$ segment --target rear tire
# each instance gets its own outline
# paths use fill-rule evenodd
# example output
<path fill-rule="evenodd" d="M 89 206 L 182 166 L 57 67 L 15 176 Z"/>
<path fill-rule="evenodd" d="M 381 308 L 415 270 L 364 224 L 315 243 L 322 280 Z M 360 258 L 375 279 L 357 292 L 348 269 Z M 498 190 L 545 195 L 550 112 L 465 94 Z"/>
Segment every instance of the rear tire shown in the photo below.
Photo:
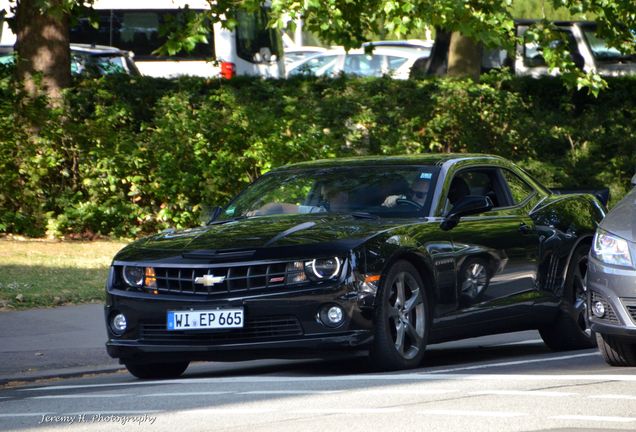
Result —
<path fill-rule="evenodd" d="M 370 353 L 370 358 L 374 366 L 382 370 L 397 370 L 417 367 L 421 362 L 424 355 L 427 340 L 429 323 L 429 312 L 427 294 L 421 277 L 413 265 L 406 261 L 398 261 L 390 269 L 388 273 L 384 278 L 376 299 L 375 320 L 375 337 Z"/>
<path fill-rule="evenodd" d="M 617 338 L 610 335 L 603 335 L 597 333 L 596 338 L 600 351 L 607 364 L 614 366 L 636 366 L 636 343 Z"/>
<path fill-rule="evenodd" d="M 124 363 L 125 366 L 130 373 L 134 376 L 141 379 L 154 379 L 177 378 L 187 369 L 189 362 L 166 363 Z"/>
<path fill-rule="evenodd" d="M 585 275 L 587 271 L 587 263 L 590 246 L 585 244 L 577 247 L 572 256 L 566 279 L 561 307 L 556 320 L 551 325 L 538 329 L 543 340 L 549 348 L 556 351 L 592 348 L 596 345 L 595 335 L 590 328 L 587 306 L 587 292 L 585 284 Z"/>

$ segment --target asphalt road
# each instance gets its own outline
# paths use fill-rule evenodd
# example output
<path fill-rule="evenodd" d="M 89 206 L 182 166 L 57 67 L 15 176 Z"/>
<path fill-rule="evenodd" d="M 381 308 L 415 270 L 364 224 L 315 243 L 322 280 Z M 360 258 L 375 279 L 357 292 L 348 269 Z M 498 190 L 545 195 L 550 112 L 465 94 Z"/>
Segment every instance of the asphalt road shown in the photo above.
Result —
<path fill-rule="evenodd" d="M 636 369 L 608 367 L 594 349 L 556 353 L 549 351 L 534 332 L 521 332 L 431 346 L 424 364 L 420 369 L 393 373 L 378 373 L 370 369 L 364 357 L 351 357 L 328 361 L 262 361 L 231 364 L 199 363 L 191 365 L 182 379 L 161 381 L 139 381 L 122 372 L 62 380 L 45 381 L 0 390 L 0 430 L 79 431 L 145 430 L 152 431 L 328 431 L 333 430 L 362 431 L 497 431 L 636 430 Z"/>
<path fill-rule="evenodd" d="M 15 380 L 32 379 L 41 377 L 70 375 L 97 371 L 118 369 L 118 362 L 107 355 L 104 345 L 107 337 L 103 315 L 103 304 L 87 304 L 78 306 L 68 306 L 46 309 L 35 309 L 24 311 L 0 312 L 0 384 Z"/>

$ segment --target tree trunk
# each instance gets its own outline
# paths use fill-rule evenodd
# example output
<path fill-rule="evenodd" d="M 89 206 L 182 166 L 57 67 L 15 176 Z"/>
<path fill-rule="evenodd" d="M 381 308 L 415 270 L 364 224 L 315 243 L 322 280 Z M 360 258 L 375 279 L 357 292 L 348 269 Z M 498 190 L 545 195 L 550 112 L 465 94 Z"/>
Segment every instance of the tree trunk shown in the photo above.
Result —
<path fill-rule="evenodd" d="M 36 0 L 18 0 L 15 16 L 16 45 L 17 59 L 16 72 L 18 80 L 22 83 L 27 93 L 31 96 L 40 95 L 42 91 L 48 96 L 51 104 L 55 105 L 61 100 L 61 90 L 71 84 L 69 37 L 69 16 L 64 11 L 63 0 L 51 0 L 48 9 L 43 11 L 40 6 L 43 2 Z"/>
<path fill-rule="evenodd" d="M 480 46 L 470 39 L 457 32 L 453 32 L 450 39 L 450 43 L 448 55 L 448 75 L 455 77 L 472 77 L 476 82 L 479 78 L 481 69 L 481 50 Z"/>

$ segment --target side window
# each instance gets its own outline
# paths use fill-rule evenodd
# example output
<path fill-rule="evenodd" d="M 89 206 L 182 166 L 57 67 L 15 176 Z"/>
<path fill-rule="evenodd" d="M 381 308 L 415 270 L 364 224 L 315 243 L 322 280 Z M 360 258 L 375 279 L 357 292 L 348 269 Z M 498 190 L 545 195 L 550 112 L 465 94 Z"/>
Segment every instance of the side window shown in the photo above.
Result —
<path fill-rule="evenodd" d="M 534 194 L 535 190 L 523 180 L 515 174 L 509 170 L 503 169 L 502 172 L 504 178 L 508 186 L 514 205 L 519 204 L 523 202 L 529 197 Z"/>
<path fill-rule="evenodd" d="M 526 67 L 545 67 L 547 64 L 540 46 L 535 41 L 529 41 L 527 37 L 524 37 L 523 62 Z M 578 45 L 570 30 L 559 30 L 562 39 L 553 41 L 551 43 L 551 47 L 555 48 L 561 45 L 566 44 L 565 48 L 569 51 L 570 57 L 577 67 L 582 68 L 584 65 L 584 60 L 579 52 Z"/>
<path fill-rule="evenodd" d="M 465 197 L 469 195 L 474 196 L 486 196 L 490 198 L 495 208 L 508 206 L 509 202 L 497 174 L 496 169 L 490 168 L 482 168 L 478 169 L 461 171 L 455 175 L 451 182 L 446 202 L 445 214 L 455 205 Z"/>

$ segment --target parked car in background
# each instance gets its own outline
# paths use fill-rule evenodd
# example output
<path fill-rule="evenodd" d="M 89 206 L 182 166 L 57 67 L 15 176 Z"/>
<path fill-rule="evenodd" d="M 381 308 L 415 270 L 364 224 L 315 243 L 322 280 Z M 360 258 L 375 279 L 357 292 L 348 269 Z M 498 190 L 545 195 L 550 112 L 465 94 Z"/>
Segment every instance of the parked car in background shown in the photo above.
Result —
<path fill-rule="evenodd" d="M 594 22 L 584 21 L 555 21 L 555 25 L 562 36 L 563 41 L 554 43 L 565 43 L 574 64 L 586 72 L 594 71 L 603 76 L 619 76 L 636 74 L 636 56 L 625 54 L 614 48 L 609 47 L 606 41 L 597 34 L 597 27 Z M 522 43 L 518 43 L 512 56 L 503 48 L 482 48 L 481 71 L 485 72 L 493 69 L 508 68 L 516 75 L 537 77 L 559 74 L 558 70 L 549 71 L 540 46 L 526 35 L 529 28 L 537 20 L 515 20 L 516 33 Z M 438 32 L 430 57 L 418 61 L 412 69 L 414 78 L 433 75 L 445 75 L 447 71 L 448 49 L 450 41 L 450 33 L 444 32 Z"/>
<path fill-rule="evenodd" d="M 410 70 L 416 60 L 429 55 L 429 51 L 403 47 L 375 47 L 370 55 L 363 49 L 346 51 L 340 48 L 326 51 L 290 65 L 287 71 L 287 77 L 298 75 L 329 76 L 333 77 L 342 74 L 369 77 L 379 77 L 385 75 L 398 79 L 408 79 Z"/>
<path fill-rule="evenodd" d="M 633 188 L 608 214 L 598 227 L 591 252 L 587 277 L 587 285 L 591 327 L 596 333 L 600 351 L 608 364 L 615 366 L 636 366 L 636 174 L 632 179 Z"/>
<path fill-rule="evenodd" d="M 299 61 L 320 53 L 327 51 L 327 48 L 320 47 L 314 46 L 301 46 L 303 47 L 289 48 L 284 49 L 284 60 L 286 66 Z"/>
<path fill-rule="evenodd" d="M 295 164 L 270 171 L 248 187 L 224 208 L 215 210 L 213 220 L 205 226 L 180 231 L 170 230 L 129 244 L 115 256 L 108 276 L 105 315 L 108 353 L 139 378 L 179 376 L 194 359 L 215 361 L 322 356 L 332 352 L 368 351 L 375 366 L 388 370 L 418 367 L 428 344 L 494 333 L 536 329 L 551 349 L 573 349 L 593 346 L 595 340 L 587 325 L 586 296 L 583 280 L 595 228 L 604 215 L 603 207 L 592 194 L 555 195 L 509 161 L 495 156 L 459 154 L 428 154 L 334 159 Z"/>
<path fill-rule="evenodd" d="M 407 39 L 409 40 L 386 40 L 374 41 L 366 42 L 362 44 L 362 48 L 366 48 L 367 46 L 380 47 L 387 47 L 406 48 L 416 50 L 422 52 L 422 56 L 429 56 L 434 42 L 431 40 Z"/>
<path fill-rule="evenodd" d="M 82 44 L 70 44 L 71 58 L 71 73 L 77 76 L 81 75 L 86 76 L 99 76 L 120 73 L 132 75 L 140 75 L 133 59 L 133 53 L 108 46 L 98 46 Z M 13 46 L 0 46 L 0 64 L 9 64 L 15 62 Z"/>

